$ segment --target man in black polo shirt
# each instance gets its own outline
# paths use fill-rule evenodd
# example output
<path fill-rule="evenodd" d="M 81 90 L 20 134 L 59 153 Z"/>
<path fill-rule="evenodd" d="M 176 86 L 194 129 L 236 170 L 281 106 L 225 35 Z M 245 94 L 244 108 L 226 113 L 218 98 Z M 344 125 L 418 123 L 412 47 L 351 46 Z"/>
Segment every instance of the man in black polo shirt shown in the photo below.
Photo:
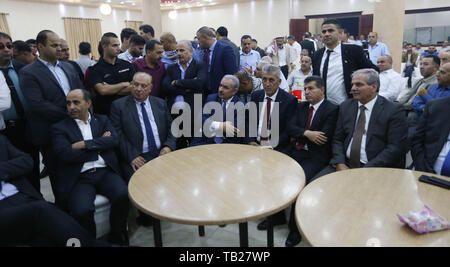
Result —
<path fill-rule="evenodd" d="M 115 100 L 125 95 L 129 94 L 131 87 L 130 83 L 135 73 L 134 68 L 132 64 L 117 57 L 120 52 L 120 43 L 116 34 L 108 32 L 103 35 L 100 44 L 103 50 L 103 56 L 99 59 L 98 63 L 90 68 L 88 76 L 90 84 L 96 94 L 93 103 L 94 113 L 109 115 L 111 103 Z"/>

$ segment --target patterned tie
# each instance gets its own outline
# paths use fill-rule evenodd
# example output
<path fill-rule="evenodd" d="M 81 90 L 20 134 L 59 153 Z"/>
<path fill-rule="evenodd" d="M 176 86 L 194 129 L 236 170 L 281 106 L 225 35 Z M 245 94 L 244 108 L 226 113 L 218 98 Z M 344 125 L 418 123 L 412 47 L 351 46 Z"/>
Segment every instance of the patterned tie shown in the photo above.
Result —
<path fill-rule="evenodd" d="M 147 112 L 145 108 L 145 104 L 143 101 L 141 104 L 141 109 L 143 117 L 145 128 L 146 133 L 149 152 L 150 153 L 152 157 L 156 157 L 159 155 L 159 151 L 158 151 L 153 133 L 153 131 L 150 122 Z"/>
<path fill-rule="evenodd" d="M 350 155 L 350 168 L 359 168 L 360 166 L 360 157 L 362 138 L 365 131 L 365 127 L 366 119 L 365 112 L 366 108 L 363 104 L 360 107 L 360 114 L 353 135 L 353 141 L 351 146 Z"/>
<path fill-rule="evenodd" d="M 325 60 L 323 69 L 322 73 L 322 77 L 324 81 L 324 86 L 326 91 L 327 86 L 326 85 L 328 69 L 330 54 L 334 51 L 332 50 L 327 50 L 327 55 Z"/>
<path fill-rule="evenodd" d="M 308 118 L 306 126 L 306 128 L 304 129 L 309 130 L 310 128 L 310 126 L 311 122 L 314 109 L 314 107 L 312 106 L 310 106 L 309 111 Z M 302 150 L 305 145 L 305 143 L 301 142 L 297 142 L 296 147 L 297 150 Z"/>
<path fill-rule="evenodd" d="M 271 103 L 272 99 L 268 97 L 266 97 L 267 102 L 266 103 L 266 109 L 264 114 L 262 127 L 261 129 L 260 144 L 266 146 L 264 145 L 269 145 L 269 139 L 270 119 Z"/>

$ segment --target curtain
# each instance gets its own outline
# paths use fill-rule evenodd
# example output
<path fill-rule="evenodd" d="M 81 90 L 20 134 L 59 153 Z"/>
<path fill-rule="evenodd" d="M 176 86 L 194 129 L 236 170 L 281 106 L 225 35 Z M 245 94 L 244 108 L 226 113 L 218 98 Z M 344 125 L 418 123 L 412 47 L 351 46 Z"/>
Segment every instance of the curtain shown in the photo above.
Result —
<path fill-rule="evenodd" d="M 1 13 L 0 14 L 0 32 L 3 32 L 9 35 L 10 35 L 10 33 L 8 23 L 6 18 L 6 14 L 7 15 L 9 14 Z"/>
<path fill-rule="evenodd" d="M 102 36 L 101 25 L 101 21 L 98 19 L 71 18 L 65 17 L 67 18 L 63 18 L 64 21 L 65 31 L 70 53 L 70 58 L 74 60 L 79 57 L 79 42 L 87 42 L 91 44 L 91 48 L 92 54 L 97 61 L 99 59 L 98 46 Z"/>
<path fill-rule="evenodd" d="M 139 35 L 139 28 L 143 23 L 143 21 L 137 21 L 125 20 L 126 27 L 129 28 L 134 29 Z"/>

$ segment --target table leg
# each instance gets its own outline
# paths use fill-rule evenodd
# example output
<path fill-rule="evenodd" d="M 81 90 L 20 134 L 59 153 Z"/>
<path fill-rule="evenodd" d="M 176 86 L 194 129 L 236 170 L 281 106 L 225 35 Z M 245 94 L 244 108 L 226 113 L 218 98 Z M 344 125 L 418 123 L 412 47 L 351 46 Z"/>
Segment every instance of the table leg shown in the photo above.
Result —
<path fill-rule="evenodd" d="M 205 236 L 205 226 L 198 226 L 199 234 L 199 236 L 203 236 L 201 237 Z"/>
<path fill-rule="evenodd" d="M 246 222 L 242 223 L 239 223 L 239 227 L 240 241 L 240 247 L 248 247 L 248 223 Z"/>
<path fill-rule="evenodd" d="M 267 247 L 274 247 L 274 241 L 273 224 L 273 216 L 268 216 L 266 220 L 267 224 Z"/>
<path fill-rule="evenodd" d="M 153 227 L 154 239 L 155 247 L 162 247 L 162 238 L 161 227 L 160 220 L 154 218 L 153 223 Z"/>

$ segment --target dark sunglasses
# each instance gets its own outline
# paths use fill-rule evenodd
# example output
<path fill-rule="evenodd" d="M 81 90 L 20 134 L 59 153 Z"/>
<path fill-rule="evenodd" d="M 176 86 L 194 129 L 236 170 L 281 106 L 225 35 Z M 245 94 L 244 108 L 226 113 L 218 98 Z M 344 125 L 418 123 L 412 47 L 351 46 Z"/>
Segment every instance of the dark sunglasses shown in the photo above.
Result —
<path fill-rule="evenodd" d="M 0 50 L 1 50 L 5 49 L 5 45 L 2 43 L 0 43 Z M 8 43 L 6 46 L 8 49 L 12 49 L 13 47 L 13 45 Z"/>

